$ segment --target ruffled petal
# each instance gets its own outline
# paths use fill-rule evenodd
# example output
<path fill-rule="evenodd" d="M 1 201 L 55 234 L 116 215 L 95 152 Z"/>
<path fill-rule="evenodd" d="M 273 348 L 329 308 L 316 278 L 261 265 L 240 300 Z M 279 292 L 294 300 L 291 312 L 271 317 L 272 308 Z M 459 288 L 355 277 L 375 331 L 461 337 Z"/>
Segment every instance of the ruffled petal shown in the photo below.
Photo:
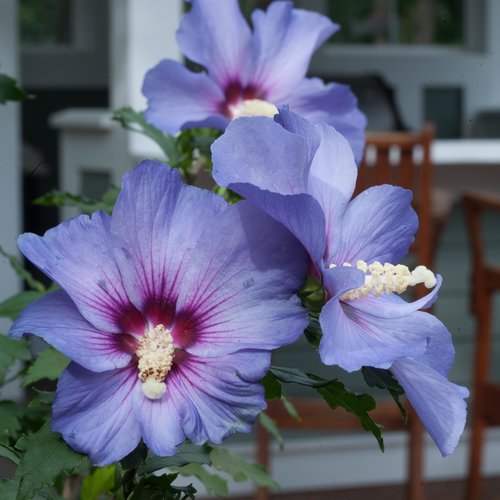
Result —
<path fill-rule="evenodd" d="M 348 262 L 354 265 L 359 259 L 371 264 L 375 261 L 397 264 L 407 254 L 409 247 L 414 240 L 414 235 L 418 226 L 418 219 L 415 212 L 411 206 L 412 195 L 410 191 L 394 186 L 384 185 L 370 188 L 358 195 L 348 206 L 344 214 L 339 230 L 333 230 L 328 245 L 328 263 L 333 262 L 337 264 Z"/>
<path fill-rule="evenodd" d="M 113 243 L 110 236 L 110 218 L 102 212 L 95 212 L 91 218 L 85 215 L 79 216 L 64 222 L 46 232 L 43 238 L 27 232 L 18 238 L 18 245 L 22 253 L 48 276 L 55 281 L 68 293 L 80 312 L 86 319 L 100 330 L 108 332 L 120 332 L 122 328 L 121 323 L 124 317 L 131 314 L 131 305 L 124 288 L 121 274 L 113 255 Z"/>
<path fill-rule="evenodd" d="M 451 454 L 457 445 L 464 428 L 466 420 L 466 405 L 464 398 L 469 397 L 469 392 L 466 388 L 452 383 L 439 373 L 426 365 L 409 358 L 404 358 L 395 362 L 391 367 L 392 372 L 405 391 L 406 395 L 428 432 L 435 442 L 443 456 Z"/>
<path fill-rule="evenodd" d="M 112 229 L 116 244 L 116 257 L 122 271 L 125 286 L 131 300 L 144 314 L 150 321 L 167 322 L 173 319 L 174 306 L 181 280 L 190 266 L 190 252 L 197 244 L 204 228 L 227 204 L 218 196 L 208 191 L 185 185 L 181 180 L 178 172 L 158 162 L 144 161 L 123 178 L 122 190 L 113 212 Z"/>
<path fill-rule="evenodd" d="M 129 368 L 100 373 L 91 372 L 72 362 L 61 376 L 58 383 L 52 416 L 52 430 L 61 433 L 64 439 L 74 450 L 88 455 L 93 464 L 99 466 L 110 464 L 124 457 L 136 448 L 141 438 L 139 423 L 133 413 L 132 402 L 132 395 L 138 380 L 136 371 Z"/>
<path fill-rule="evenodd" d="M 170 60 L 164 60 L 147 72 L 144 81 L 142 91 L 148 101 L 148 106 L 145 112 L 146 120 L 160 129 L 169 133 L 176 133 L 184 128 L 205 127 L 224 129 L 229 122 L 228 118 L 221 113 L 221 106 L 225 101 L 224 93 L 216 83 L 211 80 L 207 74 L 202 72 L 196 73 L 190 71 L 178 62 Z"/>
<path fill-rule="evenodd" d="M 427 295 L 417 300 L 408 303 L 396 294 L 387 295 L 383 295 L 376 297 L 369 295 L 365 297 L 361 300 L 357 300 L 350 302 L 351 307 L 358 309 L 363 313 L 371 315 L 378 318 L 400 318 L 419 310 L 431 307 L 437 300 L 439 290 L 442 284 L 442 277 L 436 274 L 436 285 Z"/>
<path fill-rule="evenodd" d="M 214 167 L 213 171 L 214 179 L 221 185 L 229 187 L 280 222 L 294 234 L 308 251 L 319 269 L 325 248 L 325 226 L 323 213 L 317 201 L 306 193 L 310 162 L 318 144 L 319 137 L 316 130 L 299 117 L 283 112 L 275 119 L 291 130 L 286 130 L 282 125 L 267 118 L 241 118 L 230 124 L 224 135 L 213 144 L 212 149 Z"/>
<path fill-rule="evenodd" d="M 177 302 L 176 320 L 172 332 L 174 337 L 189 353 L 205 356 L 218 356 L 248 348 L 268 350 L 276 348 L 296 340 L 307 324 L 307 313 L 296 296 L 292 296 L 304 283 L 308 266 L 307 254 L 297 240 L 280 224 L 245 201 L 230 207 L 207 224 L 200 244 L 193 250 L 189 268 L 184 273 Z"/>
<path fill-rule="evenodd" d="M 183 430 L 178 412 L 177 412 L 174 399 L 179 396 L 172 391 L 172 385 L 168 378 L 167 388 L 165 393 L 161 399 L 155 400 L 149 399 L 145 397 L 139 383 L 134 392 L 134 408 L 135 414 L 140 424 L 142 437 L 148 448 L 154 452 L 157 456 L 169 456 L 174 455 L 176 451 L 176 447 L 184 441 L 186 436 Z"/>
<path fill-rule="evenodd" d="M 193 0 L 191 10 L 182 18 L 177 34 L 177 42 L 183 53 L 191 60 L 205 67 L 210 75 L 221 87 L 225 88 L 227 84 L 234 82 L 246 82 L 250 61 L 251 30 L 240 12 L 238 0 Z"/>
<path fill-rule="evenodd" d="M 326 228 L 327 247 L 331 247 L 339 230 L 344 212 L 352 196 L 355 186 L 357 174 L 357 168 L 349 144 L 340 134 L 331 127 L 325 124 L 320 124 L 315 127 L 320 135 L 321 141 L 311 165 L 308 182 L 308 191 L 319 203 L 324 213 Z"/>
<path fill-rule="evenodd" d="M 367 123 L 366 116 L 357 108 L 357 100 L 348 86 L 337 83 L 331 83 L 325 84 L 320 78 L 306 78 L 282 101 L 287 103 L 292 111 L 306 118 L 313 123 L 325 123 L 335 128 L 348 142 L 353 152 L 356 163 L 360 162 L 363 154 L 365 142 L 365 131 Z"/>
<path fill-rule="evenodd" d="M 47 295 L 27 306 L 14 323 L 11 328 L 8 336 L 19 338 L 27 334 L 37 335 L 71 359 L 89 370 L 99 372 L 125 367 L 131 361 L 131 355 L 119 348 L 119 335 L 104 332 L 96 329 L 82 316 L 69 296 L 63 291 L 58 291 Z"/>
<path fill-rule="evenodd" d="M 252 44 L 254 66 L 251 81 L 256 87 L 264 89 L 266 97 L 269 101 L 280 104 L 287 104 L 286 98 L 305 76 L 312 55 L 339 27 L 328 18 L 320 14 L 310 11 L 294 9 L 292 2 L 272 2 L 266 12 L 257 9 L 252 16 L 252 22 L 254 29 Z"/>
<path fill-rule="evenodd" d="M 188 355 L 168 376 L 167 384 L 186 436 L 194 443 L 199 445 L 207 441 L 217 444 L 230 435 L 236 432 L 251 432 L 256 417 L 266 406 L 263 387 L 259 382 L 267 372 L 270 365 L 270 353 L 263 351 L 242 351 L 220 358 L 203 359 Z"/>
<path fill-rule="evenodd" d="M 320 319 L 323 335 L 320 345 L 319 350 L 322 361 L 328 365 L 338 365 L 349 372 L 358 370 L 363 366 L 372 366 L 382 368 L 388 368 L 393 361 L 402 357 L 412 354 L 416 355 L 423 354 L 427 346 L 428 337 L 432 336 L 435 329 L 443 327 L 440 321 L 427 313 L 416 312 L 403 318 L 391 319 L 376 318 L 335 299 L 331 299 L 323 308 Z M 356 299 L 351 302 L 360 302 L 365 299 Z"/>

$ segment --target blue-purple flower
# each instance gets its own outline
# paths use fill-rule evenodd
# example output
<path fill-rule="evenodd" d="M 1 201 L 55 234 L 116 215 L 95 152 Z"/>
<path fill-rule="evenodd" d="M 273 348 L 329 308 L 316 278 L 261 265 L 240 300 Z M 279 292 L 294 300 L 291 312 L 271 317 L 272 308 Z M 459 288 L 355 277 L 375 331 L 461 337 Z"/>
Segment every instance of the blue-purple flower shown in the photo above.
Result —
<path fill-rule="evenodd" d="M 206 72 L 193 73 L 174 60 L 164 60 L 147 73 L 142 90 L 148 101 L 146 120 L 168 133 L 195 127 L 211 127 L 224 129 L 233 118 L 246 115 L 274 115 L 277 105 L 289 105 L 290 109 L 314 122 L 325 122 L 331 124 L 347 138 L 359 161 L 363 150 L 366 119 L 357 107 L 356 99 L 348 87 L 337 83 L 324 84 L 319 78 L 305 78 L 311 56 L 339 27 L 324 16 L 317 13 L 293 8 L 293 3 L 282 1 L 273 2 L 266 11 L 256 10 L 252 16 L 253 32 L 240 12 L 237 0 L 193 0 L 191 10 L 182 20 L 177 35 L 178 44 L 186 57 L 204 67 Z"/>
<path fill-rule="evenodd" d="M 307 324 L 307 316 L 294 292 L 302 285 L 307 269 L 307 256 L 299 242 L 282 226 L 246 201 L 230 207 L 220 197 L 182 183 L 177 172 L 160 163 L 145 161 L 124 177 L 122 189 L 111 218 L 102 212 L 65 221 L 42 237 L 26 233 L 18 239 L 22 253 L 63 288 L 28 306 L 11 328 L 10 336 L 38 335 L 73 360 L 60 378 L 53 408 L 52 426 L 75 450 L 88 454 L 94 464 L 103 465 L 123 458 L 142 440 L 158 455 L 170 455 L 187 438 L 197 445 L 207 441 L 218 443 L 233 432 L 249 432 L 257 414 L 266 407 L 260 381 L 269 368 L 271 350 L 296 340 Z"/>
<path fill-rule="evenodd" d="M 463 399 L 467 394 L 467 390 L 449 382 L 446 378 L 454 359 L 454 351 L 449 333 L 443 324 L 433 316 L 418 310 L 430 306 L 436 299 L 441 279 L 425 268 L 419 267 L 413 272 L 398 264 L 408 251 L 419 223 L 411 204 L 411 193 L 404 189 L 387 185 L 370 188 L 351 201 L 358 171 L 347 140 L 327 124 L 312 125 L 298 116 L 284 109 L 272 120 L 264 117 L 242 118 L 233 122 L 213 145 L 214 177 L 219 184 L 229 187 L 288 227 L 308 250 L 316 274 L 323 279 L 328 298 L 319 317 L 323 334 L 319 350 L 323 362 L 340 366 L 348 371 L 354 371 L 366 366 L 392 369 L 444 456 L 452 452 L 464 427 L 466 411 Z M 410 286 L 422 282 L 434 289 L 424 298 L 409 304 L 397 295 Z"/>

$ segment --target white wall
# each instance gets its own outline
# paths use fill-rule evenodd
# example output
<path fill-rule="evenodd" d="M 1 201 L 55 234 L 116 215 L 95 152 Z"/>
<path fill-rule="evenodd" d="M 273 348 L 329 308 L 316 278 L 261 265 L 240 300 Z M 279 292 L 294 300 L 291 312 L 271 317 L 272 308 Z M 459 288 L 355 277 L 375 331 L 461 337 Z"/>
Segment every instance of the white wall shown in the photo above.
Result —
<path fill-rule="evenodd" d="M 11 253 L 16 253 L 15 237 L 19 234 L 21 215 L 20 184 L 21 178 L 20 155 L 20 130 L 19 103 L 9 103 L 0 107 L 0 245 Z M 16 11 L 17 11 L 17 0 L 2 0 L 0 8 L 0 72 L 16 77 L 18 73 L 18 55 Z M 0 257 L 0 301 L 19 290 L 19 281 L 4 259 Z M 0 321 L 0 332 L 5 332 L 6 323 Z"/>
<path fill-rule="evenodd" d="M 485 50 L 481 52 L 443 47 L 432 47 L 390 46 L 386 47 L 346 46 L 326 45 L 314 59 L 310 71 L 321 74 L 350 75 L 372 73 L 381 74 L 395 88 L 397 100 L 405 122 L 412 128 L 419 128 L 424 119 L 424 87 L 461 86 L 463 90 L 463 115 L 465 132 L 467 132 L 467 125 L 477 111 L 485 108 L 500 107 L 500 32 L 497 25 L 500 15 L 500 2 L 496 0 L 485 0 Z"/>

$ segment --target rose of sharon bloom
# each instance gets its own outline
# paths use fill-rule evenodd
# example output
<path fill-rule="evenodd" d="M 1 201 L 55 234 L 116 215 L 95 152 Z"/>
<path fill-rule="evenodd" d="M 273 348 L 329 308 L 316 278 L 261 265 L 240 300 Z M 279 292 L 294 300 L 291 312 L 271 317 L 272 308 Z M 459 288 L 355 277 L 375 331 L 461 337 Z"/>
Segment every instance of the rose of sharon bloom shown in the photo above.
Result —
<path fill-rule="evenodd" d="M 345 139 L 331 127 L 325 124 L 312 125 L 295 114 L 282 110 L 273 120 L 263 117 L 243 118 L 232 123 L 212 147 L 215 179 L 218 183 L 235 191 L 281 222 L 292 231 L 308 250 L 316 274 L 322 277 L 328 297 L 320 316 L 323 335 L 319 349 L 322 361 L 327 364 L 336 364 L 351 372 L 366 366 L 391 369 L 443 455 L 452 453 L 465 425 L 467 390 L 448 381 L 447 376 L 454 360 L 454 351 L 449 332 L 441 322 L 432 315 L 418 311 L 436 300 L 442 278 L 421 266 L 412 271 L 398 263 L 407 253 L 417 227 L 417 217 L 410 204 L 412 195 L 408 190 L 387 185 L 370 188 L 351 201 L 356 182 L 357 170 L 351 150 Z M 422 282 L 429 288 L 435 287 L 427 296 L 412 303 L 407 303 L 397 295 L 409 287 Z"/>
<path fill-rule="evenodd" d="M 103 465 L 121 459 L 135 448 L 141 439 L 158 455 L 173 455 L 176 447 L 187 438 L 196 444 L 219 442 L 234 432 L 249 432 L 257 414 L 266 407 L 263 388 L 259 383 L 270 366 L 270 350 L 295 341 L 307 324 L 307 314 L 294 294 L 304 281 L 307 268 L 307 256 L 300 244 L 284 227 L 245 201 L 229 207 L 219 196 L 181 183 L 178 173 L 157 162 L 145 161 L 124 177 L 122 189 L 111 218 L 100 211 L 89 217 L 83 215 L 64 222 L 41 237 L 26 233 L 19 238 L 19 247 L 25 256 L 63 288 L 28 306 L 11 328 L 10 336 L 18 338 L 26 334 L 38 335 L 73 360 L 59 379 L 53 410 L 52 426 L 75 450 L 87 454 L 94 464 Z"/>
<path fill-rule="evenodd" d="M 195 127 L 210 127 L 223 129 L 236 117 L 258 115 L 273 116 L 277 111 L 276 106 L 286 104 L 294 111 L 314 122 L 326 122 L 336 127 L 349 141 L 357 159 L 361 157 L 364 144 L 365 117 L 357 107 L 357 100 L 348 87 L 337 83 L 324 84 L 319 78 L 305 78 L 311 55 L 340 27 L 318 13 L 293 8 L 293 3 L 283 1 L 273 2 L 266 11 L 256 10 L 252 16 L 253 33 L 240 11 L 237 0 L 193 0 L 191 11 L 182 18 L 177 35 L 178 44 L 186 57 L 204 67 L 206 72 L 193 73 L 174 60 L 163 60 L 146 74 L 142 91 L 148 100 L 146 120 L 169 134 Z"/>

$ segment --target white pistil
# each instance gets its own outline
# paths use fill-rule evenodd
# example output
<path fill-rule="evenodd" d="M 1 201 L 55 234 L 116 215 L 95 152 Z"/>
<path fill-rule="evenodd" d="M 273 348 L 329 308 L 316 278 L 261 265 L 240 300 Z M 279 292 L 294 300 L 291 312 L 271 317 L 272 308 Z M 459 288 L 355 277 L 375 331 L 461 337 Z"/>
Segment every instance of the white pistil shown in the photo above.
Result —
<path fill-rule="evenodd" d="M 436 278 L 433 272 L 424 266 L 418 266 L 412 271 L 406 266 L 400 264 L 396 265 L 386 263 L 382 265 L 380 262 L 375 262 L 369 265 L 365 262 L 360 260 L 356 264 L 357 269 L 361 270 L 365 275 L 365 283 L 362 287 L 355 289 L 349 291 L 340 297 L 341 300 L 352 300 L 364 297 L 371 294 L 377 297 L 383 294 L 402 293 L 406 291 L 408 287 L 423 283 L 426 288 L 433 288 L 436 284 Z M 343 267 L 351 267 L 351 263 L 344 263 Z M 330 269 L 337 266 L 334 264 L 330 264 Z"/>
<path fill-rule="evenodd" d="M 256 99 L 251 99 L 249 100 L 244 100 L 233 106 L 230 106 L 230 110 L 232 115 L 233 120 L 237 118 L 243 117 L 260 116 L 274 117 L 278 112 L 277 107 L 268 101 Z"/>
<path fill-rule="evenodd" d="M 143 382 L 142 389 L 145 396 L 150 399 L 160 399 L 166 391 L 165 379 L 172 366 L 174 355 L 174 351 L 173 338 L 169 330 L 160 324 L 153 328 L 149 328 L 139 340 L 136 352 L 138 360 L 139 379 Z"/>

